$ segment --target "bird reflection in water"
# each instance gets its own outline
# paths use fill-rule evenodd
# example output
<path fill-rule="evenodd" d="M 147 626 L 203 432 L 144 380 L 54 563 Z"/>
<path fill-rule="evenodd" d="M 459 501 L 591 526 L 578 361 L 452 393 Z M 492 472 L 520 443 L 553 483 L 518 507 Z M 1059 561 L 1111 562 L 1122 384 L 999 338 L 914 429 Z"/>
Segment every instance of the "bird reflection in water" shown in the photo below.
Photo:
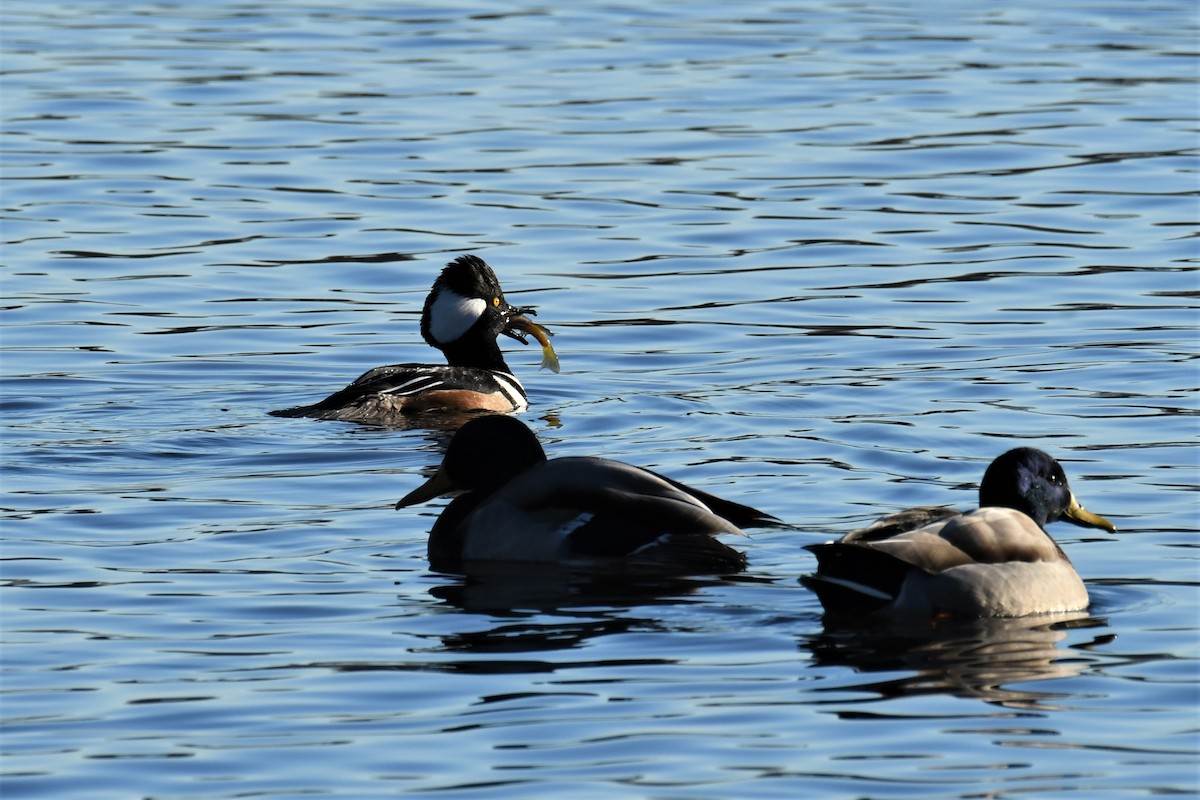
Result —
<path fill-rule="evenodd" d="M 724 582 L 722 578 L 659 575 L 629 571 L 599 570 L 592 571 L 561 565 L 512 562 L 480 562 L 464 565 L 461 575 L 448 576 L 449 581 L 430 590 L 432 595 L 465 611 L 480 612 L 499 612 L 528 610 L 551 611 L 584 606 L 589 608 L 616 607 L 675 602 L 706 587 Z"/>
<path fill-rule="evenodd" d="M 645 607 L 688 603 L 705 588 L 725 582 L 722 578 L 692 577 L 665 577 L 591 572 L 542 564 L 528 565 L 508 564 L 480 564 L 430 589 L 430 595 L 464 612 L 487 615 L 491 624 L 483 629 L 444 635 L 441 639 L 446 650 L 484 654 L 545 652 L 576 649 L 593 638 L 636 631 L 663 630 L 663 622 Z M 621 663 L 668 663 L 674 659 L 640 656 Z"/>
<path fill-rule="evenodd" d="M 862 674 L 903 672 L 909 674 L 876 681 L 816 689 L 829 692 L 866 691 L 878 696 L 865 702 L 901 697 L 941 694 L 980 699 L 1011 708 L 1048 710 L 1056 707 L 1056 701 L 1070 695 L 1067 691 L 1054 692 L 1050 687 L 1038 690 L 1022 684 L 1079 676 L 1090 664 L 1081 652 L 1114 639 L 1112 634 L 1099 632 L 1089 641 L 1065 651 L 1059 647 L 1072 629 L 1107 629 L 1107 622 L 1083 612 L 1015 618 L 963 619 L 914 619 L 882 621 L 870 624 L 826 620 L 825 630 L 802 640 L 802 647 L 810 652 L 818 666 L 847 666 Z"/>

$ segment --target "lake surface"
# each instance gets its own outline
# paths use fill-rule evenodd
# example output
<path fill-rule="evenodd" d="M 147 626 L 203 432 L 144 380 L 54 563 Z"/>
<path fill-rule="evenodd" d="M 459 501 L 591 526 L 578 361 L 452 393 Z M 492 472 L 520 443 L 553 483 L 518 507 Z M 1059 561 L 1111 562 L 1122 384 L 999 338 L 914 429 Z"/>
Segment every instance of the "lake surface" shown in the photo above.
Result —
<path fill-rule="evenodd" d="M 708 2 L 520 4 L 6 2 L 3 6 L 3 438 L 1 784 L 4 798 L 442 797 L 463 798 L 1132 797 L 1196 792 L 1200 786 L 1198 543 L 1197 11 L 1191 2 L 721 4 Z M 538 371 L 538 348 L 502 343 L 533 401 L 524 415 L 552 455 L 602 454 L 652 468 L 775 514 L 795 528 L 752 532 L 744 575 L 634 584 L 522 575 L 474 581 L 429 571 L 424 542 L 440 505 L 391 510 L 440 458 L 443 432 L 267 417 L 266 410 L 316 400 L 376 364 L 437 359 L 416 331 L 421 302 L 442 264 L 468 251 L 492 263 L 513 303 L 536 305 L 562 357 L 562 374 Z M 1051 530 L 1087 581 L 1094 606 L 1072 618 L 929 626 L 833 628 L 797 578 L 814 567 L 804 547 L 905 505 L 972 503 L 985 464 L 1015 443 L 1038 445 L 1062 459 L 1080 500 L 1121 527 L 1115 536 L 1058 523 Z"/>

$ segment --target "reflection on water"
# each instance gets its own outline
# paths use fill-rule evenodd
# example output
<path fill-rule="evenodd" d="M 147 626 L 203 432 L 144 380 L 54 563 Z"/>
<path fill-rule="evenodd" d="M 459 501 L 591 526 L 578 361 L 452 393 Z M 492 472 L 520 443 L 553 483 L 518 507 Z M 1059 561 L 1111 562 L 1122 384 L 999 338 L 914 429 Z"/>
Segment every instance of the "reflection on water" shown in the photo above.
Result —
<path fill-rule="evenodd" d="M 1070 696 L 1051 687 L 1013 686 L 1079 675 L 1089 666 L 1087 661 L 1060 649 L 1066 637 L 1065 628 L 1107 628 L 1104 622 L 1082 613 L 1013 619 L 950 620 L 898 620 L 857 625 L 840 624 L 804 639 L 803 647 L 810 652 L 817 664 L 847 666 L 857 674 L 902 673 L 897 677 L 838 687 L 838 691 L 855 688 L 880 698 L 940 693 L 971 697 L 1013 708 L 1054 708 L 1057 701 Z M 1103 633 L 1081 648 L 1110 643 L 1115 634 Z"/>
<path fill-rule="evenodd" d="M 462 578 L 431 588 L 430 594 L 465 611 L 501 613 L 528 610 L 554 611 L 576 607 L 622 607 L 632 604 L 640 605 L 658 602 L 677 603 L 706 587 L 724 583 L 721 579 L 697 577 L 661 577 L 650 575 L 628 575 L 578 570 L 551 564 L 527 564 L 508 562 L 471 564 Z"/>
<path fill-rule="evenodd" d="M 0 408 L 4 409 L 0 518 L 3 796 L 93 799 L 103 794 L 214 799 L 251 796 L 640 797 L 1139 795 L 1194 793 L 1196 668 L 1196 169 L 1192 3 L 814 4 L 754 8 L 690 0 L 645 5 L 377 4 L 56 4 L 6 0 L 4 13 L 4 313 L 0 320 Z M 430 360 L 417 326 L 423 298 L 442 263 L 470 251 L 491 262 L 515 304 L 535 300 L 563 358 L 562 375 L 539 372 L 536 348 L 505 350 L 532 399 L 524 419 L 555 454 L 616 457 L 766 510 L 796 528 L 751 532 L 746 573 L 732 580 L 615 583 L 571 573 L 432 575 L 424 553 L 438 505 L 401 515 L 391 505 L 438 463 L 452 419 L 412 429 L 269 418 L 267 410 L 324 393 L 377 364 Z M 984 464 L 1016 443 L 1036 444 L 1064 461 L 1077 489 L 1123 529 L 1117 538 L 1059 536 L 1095 600 L 1089 617 L 912 629 L 823 627 L 818 602 L 795 582 L 813 566 L 803 546 L 913 504 L 971 504 Z"/>

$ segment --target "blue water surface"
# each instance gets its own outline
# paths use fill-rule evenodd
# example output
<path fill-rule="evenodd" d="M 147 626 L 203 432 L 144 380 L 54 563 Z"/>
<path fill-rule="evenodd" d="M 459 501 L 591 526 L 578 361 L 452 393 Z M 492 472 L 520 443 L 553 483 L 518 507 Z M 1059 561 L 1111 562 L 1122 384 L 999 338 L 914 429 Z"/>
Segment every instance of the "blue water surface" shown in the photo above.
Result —
<path fill-rule="evenodd" d="M 1134 797 L 1198 792 L 1197 321 L 1197 9 L 1188 2 L 726 4 L 687 0 L 642 4 L 126 3 L 3 3 L 2 510 L 0 514 L 0 787 L 5 798 L 453 797 L 458 798 Z M 538 370 L 539 348 L 502 343 L 532 398 L 523 415 L 552 455 L 599 454 L 639 464 L 773 513 L 793 526 L 732 541 L 750 560 L 742 576 L 621 583 L 523 571 L 470 580 L 429 570 L 424 545 L 439 502 L 398 513 L 390 507 L 440 461 L 445 431 L 268 417 L 267 410 L 316 400 L 377 364 L 437 359 L 416 330 L 421 305 L 440 266 L 463 252 L 487 258 L 514 303 L 536 305 L 564 364 L 560 375 Z M 1061 458 L 1082 501 L 1120 526 L 1118 535 L 1055 524 L 1052 531 L 1088 583 L 1093 607 L 1071 617 L 931 625 L 833 626 L 796 578 L 813 568 L 809 545 L 905 505 L 972 503 L 985 464 L 1016 443 L 1037 445 Z"/>

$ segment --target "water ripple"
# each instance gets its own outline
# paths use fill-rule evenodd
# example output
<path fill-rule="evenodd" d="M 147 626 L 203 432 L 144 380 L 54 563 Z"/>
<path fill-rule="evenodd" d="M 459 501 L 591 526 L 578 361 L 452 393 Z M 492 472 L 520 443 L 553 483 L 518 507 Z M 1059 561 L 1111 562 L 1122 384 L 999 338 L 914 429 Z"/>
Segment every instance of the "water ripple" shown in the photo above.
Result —
<path fill-rule="evenodd" d="M 690 0 L 639 7 L 585 3 L 551 7 L 308 5 L 281 12 L 271 4 L 60 5 L 5 3 L 3 395 L 2 536 L 5 797 L 96 797 L 101 785 L 149 796 L 228 797 L 263 794 L 639 797 L 1181 793 L 1194 790 L 1196 409 L 1196 113 L 1178 98 L 1195 87 L 1194 9 L 1178 2 L 938 7 L 894 2 L 743 9 Z M 439 425 L 391 428 L 272 419 L 264 411 L 321 395 L 376 364 L 437 359 L 416 331 L 421 305 L 439 265 L 465 251 L 480 254 L 556 334 L 563 374 L 539 372 L 537 348 L 503 347 L 533 399 L 527 420 L 553 455 L 610 454 L 763 508 L 794 525 L 737 542 L 751 561 L 741 577 L 628 584 L 554 573 L 453 576 L 429 572 L 424 547 L 436 507 L 405 515 L 390 506 L 439 460 L 448 435 Z M 1088 583 L 1095 605 L 1077 619 L 893 628 L 829 626 L 796 578 L 812 566 L 802 547 L 908 504 L 972 503 L 983 467 L 1000 449 L 1029 441 L 1063 458 L 1080 498 L 1119 522 L 1119 537 L 1052 529 Z"/>

